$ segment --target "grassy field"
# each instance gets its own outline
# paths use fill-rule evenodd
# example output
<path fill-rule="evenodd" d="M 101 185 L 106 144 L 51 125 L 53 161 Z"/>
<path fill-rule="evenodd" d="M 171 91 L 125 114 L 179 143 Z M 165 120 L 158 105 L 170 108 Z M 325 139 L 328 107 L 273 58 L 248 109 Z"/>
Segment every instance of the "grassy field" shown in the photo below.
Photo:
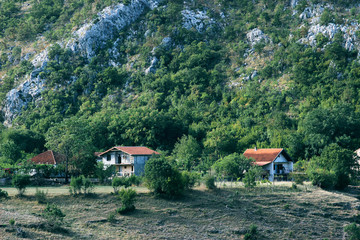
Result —
<path fill-rule="evenodd" d="M 135 188 L 138 193 L 135 213 L 127 215 L 116 214 L 115 221 L 111 223 L 107 219 L 120 205 L 120 201 L 112 193 L 112 188 L 107 186 L 95 187 L 95 194 L 89 197 L 81 196 L 70 196 L 66 187 L 56 187 L 38 188 L 48 192 L 48 201 L 57 205 L 66 215 L 62 228 L 57 230 L 52 230 L 46 227 L 46 220 L 40 215 L 46 205 L 37 203 L 34 194 L 36 188 L 30 188 L 25 192 L 25 197 L 19 198 L 15 196 L 16 192 L 14 188 L 2 188 L 9 192 L 11 198 L 0 201 L 0 239 L 243 239 L 252 224 L 257 225 L 257 239 L 344 239 L 345 235 L 343 229 L 347 224 L 359 221 L 360 202 L 357 198 L 359 192 L 355 187 L 345 192 L 327 192 L 309 185 L 300 186 L 296 189 L 291 188 L 291 184 L 277 184 L 270 186 L 261 186 L 252 191 L 248 191 L 240 186 L 231 186 L 227 183 L 220 189 L 211 192 L 201 186 L 187 193 L 184 197 L 174 200 L 166 200 L 154 197 L 143 187 Z M 15 226 L 8 224 L 11 219 L 15 220 Z M 24 238 L 20 238 L 19 229 L 23 232 Z"/>

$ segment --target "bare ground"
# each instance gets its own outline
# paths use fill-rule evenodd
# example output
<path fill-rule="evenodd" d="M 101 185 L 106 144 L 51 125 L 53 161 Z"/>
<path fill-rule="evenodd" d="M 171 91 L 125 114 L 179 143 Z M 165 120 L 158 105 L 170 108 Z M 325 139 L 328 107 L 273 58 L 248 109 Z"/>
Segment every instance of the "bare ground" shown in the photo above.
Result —
<path fill-rule="evenodd" d="M 345 237 L 343 229 L 347 224 L 360 221 L 360 203 L 358 199 L 359 192 L 355 187 L 345 192 L 330 192 L 308 186 L 301 186 L 296 189 L 286 186 L 263 186 L 249 192 L 241 187 L 233 188 L 224 188 L 214 191 L 209 191 L 201 188 L 191 191 L 180 199 L 172 200 L 166 200 L 154 197 L 142 188 L 137 189 L 139 193 L 135 212 L 128 215 L 117 215 L 114 224 L 107 221 L 108 216 L 120 206 L 119 200 L 113 195 L 108 193 L 109 189 L 105 187 L 102 191 L 98 189 L 97 194 L 91 197 L 74 197 L 60 191 L 50 192 L 48 198 L 49 202 L 58 205 L 66 215 L 62 228 L 55 231 L 46 227 L 46 222 L 41 216 L 41 212 L 45 205 L 37 203 L 31 191 L 24 198 L 18 198 L 14 196 L 7 200 L 0 201 L 0 239 L 242 239 L 252 223 L 258 227 L 258 239 L 341 239 Z M 10 218 L 15 220 L 15 227 L 9 224 Z"/>

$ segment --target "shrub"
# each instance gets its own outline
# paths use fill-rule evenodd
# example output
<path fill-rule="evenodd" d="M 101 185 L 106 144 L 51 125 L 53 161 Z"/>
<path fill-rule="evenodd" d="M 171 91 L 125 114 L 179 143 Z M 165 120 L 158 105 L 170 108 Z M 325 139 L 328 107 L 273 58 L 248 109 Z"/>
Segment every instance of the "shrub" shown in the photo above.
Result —
<path fill-rule="evenodd" d="M 244 175 L 244 171 L 247 171 L 251 166 L 252 161 L 253 163 L 253 159 L 249 159 L 244 156 L 244 155 L 236 153 L 233 153 L 217 161 L 213 166 L 217 174 L 222 176 L 223 177 L 227 177 L 237 179 L 239 178 L 242 179 Z"/>
<path fill-rule="evenodd" d="M 205 186 L 209 189 L 211 190 L 216 189 L 215 181 L 215 177 L 210 175 L 206 175 L 204 179 L 205 181 Z"/>
<path fill-rule="evenodd" d="M 127 188 L 127 186 L 128 188 L 131 184 L 128 177 L 115 177 L 112 182 L 112 186 L 114 190 L 115 195 L 116 194 L 118 193 L 120 188 L 123 187 Z"/>
<path fill-rule="evenodd" d="M 76 194 L 81 194 L 81 190 L 83 183 L 82 176 L 78 176 L 80 177 L 71 177 L 70 186 L 70 193 L 73 194 L 78 195 Z"/>
<path fill-rule="evenodd" d="M 110 213 L 107 219 L 108 222 L 113 223 L 115 222 L 116 218 L 115 217 L 115 213 L 113 212 L 111 213 Z"/>
<path fill-rule="evenodd" d="M 0 189 L 0 198 L 8 198 L 8 193 L 4 190 Z"/>
<path fill-rule="evenodd" d="M 15 220 L 14 219 L 10 219 L 9 222 L 10 225 L 13 226 L 15 225 Z"/>
<path fill-rule="evenodd" d="M 49 193 L 38 189 L 37 187 L 36 190 L 35 197 L 38 203 L 42 204 L 47 202 L 47 195 Z"/>
<path fill-rule="evenodd" d="M 257 238 L 258 233 L 257 230 L 257 226 L 253 224 L 252 224 L 249 229 L 247 233 L 245 234 L 244 239 L 245 240 L 256 240 Z"/>
<path fill-rule="evenodd" d="M 354 223 L 351 224 L 346 226 L 345 225 L 344 231 L 348 234 L 349 238 L 349 240 L 359 240 L 360 238 L 360 228 Z"/>
<path fill-rule="evenodd" d="M 71 194 L 76 194 L 74 195 L 81 194 L 83 190 L 84 195 L 85 194 L 88 194 L 93 190 L 94 186 L 90 179 L 85 177 L 82 175 L 78 177 L 72 177 L 71 180 L 70 184 L 70 188 L 69 190 Z"/>
<path fill-rule="evenodd" d="M 83 186 L 83 190 L 84 194 L 90 194 L 94 188 L 94 184 L 92 183 L 90 179 L 83 176 L 82 175 Z"/>
<path fill-rule="evenodd" d="M 140 185 L 142 181 L 142 177 L 134 175 L 131 175 L 128 179 L 128 180 L 131 185 L 135 185 L 138 186 Z"/>
<path fill-rule="evenodd" d="M 17 189 L 20 196 L 24 194 L 25 191 L 27 186 L 31 183 L 29 175 L 24 175 L 18 174 L 20 175 L 15 175 L 12 181 L 13 186 Z"/>
<path fill-rule="evenodd" d="M 164 196 L 169 197 L 178 196 L 182 194 L 184 190 L 184 186 L 183 179 L 179 171 L 172 166 L 170 164 L 163 156 L 159 157 L 153 157 L 146 163 L 145 168 L 145 177 L 146 183 L 149 189 L 153 191 L 153 193 Z"/>
<path fill-rule="evenodd" d="M 256 185 L 256 177 L 257 179 L 260 175 L 261 171 L 261 167 L 257 166 L 253 166 L 246 172 L 244 178 L 243 177 L 243 182 L 245 186 L 245 188 L 254 188 Z"/>
<path fill-rule="evenodd" d="M 136 192 L 132 189 L 120 189 L 118 197 L 120 198 L 122 205 L 117 211 L 122 214 L 134 211 L 135 209 L 134 203 L 136 202 Z"/>
<path fill-rule="evenodd" d="M 47 223 L 50 227 L 55 228 L 56 228 L 60 227 L 61 223 L 62 223 L 65 216 L 65 215 L 56 205 L 52 204 L 48 204 L 46 208 L 43 211 L 42 215 L 47 221 Z"/>
<path fill-rule="evenodd" d="M 199 181 L 199 177 L 200 178 L 198 173 L 194 172 L 182 171 L 181 174 L 182 176 L 185 189 L 190 189 L 194 187 Z"/>

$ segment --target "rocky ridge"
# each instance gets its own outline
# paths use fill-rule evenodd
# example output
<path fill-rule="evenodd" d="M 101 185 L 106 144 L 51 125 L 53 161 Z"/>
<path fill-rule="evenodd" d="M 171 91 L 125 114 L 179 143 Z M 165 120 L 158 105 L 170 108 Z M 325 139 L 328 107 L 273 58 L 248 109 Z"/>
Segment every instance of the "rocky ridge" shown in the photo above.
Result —
<path fill-rule="evenodd" d="M 59 42 L 60 46 L 70 49 L 75 53 L 80 54 L 88 59 L 90 59 L 95 56 L 97 50 L 105 46 L 107 41 L 115 37 L 116 33 L 122 29 L 135 21 L 144 13 L 146 9 L 155 9 L 162 0 L 132 0 L 130 4 L 127 5 L 121 4 L 106 8 L 98 14 L 98 18 L 92 22 L 84 24 L 83 26 L 72 34 L 73 36 L 67 43 Z M 7 94 L 2 111 L 4 115 L 4 126 L 11 126 L 12 122 L 30 102 L 40 101 L 41 93 L 45 88 L 46 84 L 44 79 L 41 79 L 40 74 L 46 67 L 48 60 L 48 48 L 34 57 L 32 61 L 31 61 L 35 68 L 33 72 L 25 78 L 25 81 L 17 87 L 13 89 Z"/>

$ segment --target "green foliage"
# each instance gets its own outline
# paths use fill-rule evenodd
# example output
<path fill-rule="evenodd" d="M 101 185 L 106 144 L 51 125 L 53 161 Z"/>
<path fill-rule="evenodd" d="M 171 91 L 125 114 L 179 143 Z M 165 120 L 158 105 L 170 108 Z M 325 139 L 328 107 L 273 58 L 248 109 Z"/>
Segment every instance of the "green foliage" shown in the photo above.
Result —
<path fill-rule="evenodd" d="M 245 240 L 254 240 L 258 239 L 258 233 L 257 226 L 255 224 L 251 224 L 253 225 L 250 225 L 250 227 L 247 233 L 245 234 L 244 239 Z"/>
<path fill-rule="evenodd" d="M 47 220 L 47 224 L 52 228 L 59 228 L 63 222 L 64 218 L 66 215 L 62 212 L 60 208 L 54 204 L 47 204 L 46 208 L 44 209 L 42 213 L 42 217 L 43 217 Z"/>
<path fill-rule="evenodd" d="M 114 190 L 115 195 L 116 194 L 118 193 L 120 188 L 122 187 L 127 188 L 131 186 L 131 184 L 129 180 L 131 179 L 127 177 L 116 177 L 114 178 L 113 178 L 112 182 L 112 186 Z"/>
<path fill-rule="evenodd" d="M 210 190 L 212 190 L 216 189 L 215 181 L 215 177 L 211 175 L 206 175 L 204 178 L 205 182 L 205 186 Z"/>
<path fill-rule="evenodd" d="M 71 194 L 76 194 L 74 195 L 81 194 L 82 192 L 85 194 L 90 194 L 92 191 L 94 187 L 94 186 L 90 179 L 82 175 L 78 177 L 73 177 L 71 178 L 69 190 Z"/>
<path fill-rule="evenodd" d="M 114 174 L 115 170 L 115 166 L 109 166 L 105 168 L 103 162 L 98 162 L 96 166 L 95 172 L 95 176 L 98 178 L 100 183 L 104 183 L 107 182 L 110 177 Z"/>
<path fill-rule="evenodd" d="M 200 174 L 196 172 L 194 172 L 182 171 L 181 173 L 183 180 L 184 188 L 186 189 L 190 189 L 192 188 L 199 183 L 200 179 Z"/>
<path fill-rule="evenodd" d="M 8 198 L 8 193 L 4 190 L 0 189 L 0 200 L 2 198 L 6 198 L 4 199 Z"/>
<path fill-rule="evenodd" d="M 245 174 L 243 181 L 245 188 L 250 189 L 254 188 L 255 187 L 257 183 L 256 182 L 257 178 L 259 178 L 262 171 L 262 168 L 258 166 L 253 166 L 248 169 L 248 170 Z"/>
<path fill-rule="evenodd" d="M 189 171 L 198 165 L 201 154 L 201 148 L 199 144 L 195 138 L 191 136 L 186 136 L 184 135 L 174 147 L 173 154 L 177 162 L 177 165 L 182 169 Z"/>
<path fill-rule="evenodd" d="M 13 226 L 15 225 L 15 220 L 14 219 L 10 219 L 9 222 L 10 225 Z"/>
<path fill-rule="evenodd" d="M 183 192 L 185 187 L 181 173 L 177 169 L 170 165 L 170 163 L 163 156 L 159 157 L 153 157 L 145 163 L 145 180 L 146 184 L 151 191 L 156 194 L 167 197 L 173 197 L 181 195 Z"/>
<path fill-rule="evenodd" d="M 27 187 L 31 182 L 30 180 L 30 176 L 29 175 L 17 174 L 13 177 L 12 181 L 12 185 L 18 190 L 18 193 L 20 196 L 23 195 Z"/>
<path fill-rule="evenodd" d="M 118 196 L 121 201 L 122 205 L 117 211 L 122 214 L 128 213 L 134 211 L 135 209 L 134 203 L 136 202 L 136 191 L 130 188 L 131 189 L 121 189 L 118 194 Z"/>
<path fill-rule="evenodd" d="M 347 239 L 352 240 L 359 240 L 360 238 L 360 227 L 357 226 L 356 223 L 351 223 L 353 224 L 350 224 L 344 227 L 344 230 L 347 234 L 349 238 Z"/>
<path fill-rule="evenodd" d="M 309 166 L 306 171 L 309 177 L 313 184 L 328 189 L 330 188 L 343 189 L 350 183 L 351 178 L 353 175 L 353 169 L 356 164 L 355 159 L 352 151 L 345 149 L 336 144 L 330 144 L 329 146 L 325 147 L 323 151 L 320 156 L 313 157 L 310 161 Z"/>
<path fill-rule="evenodd" d="M 107 220 L 108 222 L 113 223 L 116 221 L 116 216 L 114 212 L 113 212 L 109 214 L 107 218 Z"/>
<path fill-rule="evenodd" d="M 236 153 L 233 153 L 217 161 L 213 166 L 217 174 L 222 176 L 223 177 L 238 179 L 238 178 L 242 179 L 245 171 L 249 170 L 253 161 L 252 159 L 247 159 L 244 155 Z"/>
<path fill-rule="evenodd" d="M 37 188 L 36 187 L 35 197 L 38 203 L 42 204 L 47 203 L 47 196 L 48 192 L 47 191 L 45 192 L 44 190 L 40 190 Z"/>

